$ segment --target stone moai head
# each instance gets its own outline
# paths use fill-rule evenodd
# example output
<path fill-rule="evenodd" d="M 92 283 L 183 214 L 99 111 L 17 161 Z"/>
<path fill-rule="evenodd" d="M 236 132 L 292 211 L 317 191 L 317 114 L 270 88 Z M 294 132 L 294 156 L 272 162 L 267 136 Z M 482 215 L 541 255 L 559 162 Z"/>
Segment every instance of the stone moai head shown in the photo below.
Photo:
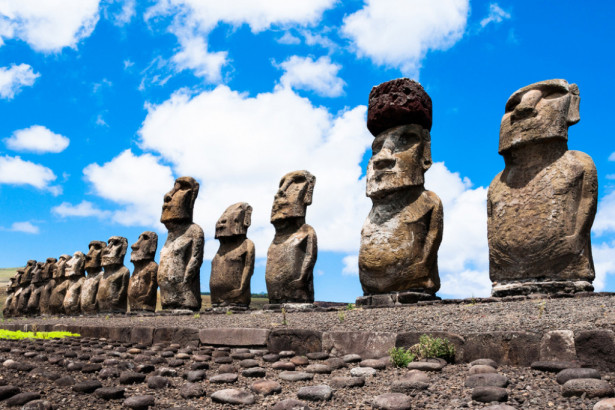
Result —
<path fill-rule="evenodd" d="M 95 272 L 100 270 L 102 266 L 101 264 L 102 258 L 102 253 L 105 247 L 106 247 L 106 243 L 102 241 L 91 241 L 89 245 L 89 249 L 87 254 L 85 257 L 85 270 L 89 272 Z M 75 257 L 73 254 L 73 258 Z"/>
<path fill-rule="evenodd" d="M 82 252 L 78 251 L 74 253 L 72 258 L 66 262 L 65 271 L 65 276 L 68 278 L 73 278 L 80 277 L 84 276 L 84 272 L 85 268 L 87 262 L 86 261 L 87 257 Z"/>
<path fill-rule="evenodd" d="M 430 134 L 432 123 L 432 100 L 418 82 L 405 78 L 401 78 L 384 83 L 372 88 L 369 97 L 367 127 L 375 137 L 372 147 L 372 155 L 367 168 L 367 181 L 366 196 L 371 197 L 379 197 L 404 188 L 423 185 L 424 181 L 424 174 L 432 165 Z"/>
<path fill-rule="evenodd" d="M 157 249 L 158 240 L 158 236 L 155 232 L 149 231 L 144 231 L 139 237 L 136 243 L 131 246 L 132 251 L 130 261 L 135 262 L 146 260 L 153 260 Z"/>
<path fill-rule="evenodd" d="M 45 281 L 49 280 L 53 277 L 55 276 L 55 272 L 57 271 L 57 259 L 55 258 L 49 257 L 51 258 L 47 258 L 45 263 L 43 267 L 42 278 Z"/>
<path fill-rule="evenodd" d="M 537 142 L 556 139 L 567 141 L 568 127 L 577 123 L 580 119 L 579 107 L 580 103 L 579 90 L 577 84 L 570 84 L 564 79 L 554 79 L 535 83 L 522 88 L 513 93 L 506 103 L 505 112 L 501 122 L 499 148 L 498 152 L 503 156 L 509 150 L 521 146 Z"/>
<path fill-rule="evenodd" d="M 7 293 L 11 293 L 15 292 L 16 288 L 17 279 L 16 277 L 12 277 L 10 278 L 10 282 L 7 286 L 7 290 L 6 288 Z"/>
<path fill-rule="evenodd" d="M 124 237 L 117 236 L 113 236 L 109 238 L 107 245 L 102 252 L 101 264 L 103 267 L 107 267 L 117 265 L 123 265 L 125 255 L 127 251 L 128 243 L 127 239 Z"/>
<path fill-rule="evenodd" d="M 12 278 L 10 278 L 14 281 L 11 283 L 11 287 L 13 287 L 15 289 L 20 285 L 25 272 L 25 268 L 18 268 L 16 272 L 16 275 Z"/>
<path fill-rule="evenodd" d="M 30 283 L 32 279 L 32 273 L 35 268 L 37 264 L 37 260 L 28 260 L 27 263 L 26 267 L 24 269 L 24 274 L 22 277 L 21 281 L 25 283 L 25 282 Z"/>
<path fill-rule="evenodd" d="M 43 282 L 43 270 L 45 263 L 43 262 L 38 262 L 32 271 L 32 272 L 31 284 L 37 285 Z"/>
<path fill-rule="evenodd" d="M 229 237 L 241 235 L 246 235 L 248 229 L 251 224 L 252 207 L 247 203 L 242 202 L 231 205 L 227 208 L 219 219 L 216 224 L 215 237 L 217 239 L 224 237 Z"/>
<path fill-rule="evenodd" d="M 65 277 L 66 265 L 68 261 L 72 258 L 71 255 L 65 254 L 64 254 L 60 256 L 56 266 L 57 266 L 57 269 L 55 270 L 53 278 L 56 279 L 60 279 Z"/>
<path fill-rule="evenodd" d="M 161 221 L 163 224 L 170 223 L 188 223 L 193 221 L 193 210 L 195 201 L 198 195 L 199 185 L 197 181 L 191 177 L 181 177 L 176 179 L 173 189 L 165 194 L 162 210 Z"/>
<path fill-rule="evenodd" d="M 271 213 L 271 223 L 289 218 L 300 217 L 305 217 L 307 206 L 311 204 L 316 178 L 307 171 L 303 170 L 301 171 L 294 171 L 289 173 L 282 177 L 279 184 L 279 189 L 275 195 Z"/>

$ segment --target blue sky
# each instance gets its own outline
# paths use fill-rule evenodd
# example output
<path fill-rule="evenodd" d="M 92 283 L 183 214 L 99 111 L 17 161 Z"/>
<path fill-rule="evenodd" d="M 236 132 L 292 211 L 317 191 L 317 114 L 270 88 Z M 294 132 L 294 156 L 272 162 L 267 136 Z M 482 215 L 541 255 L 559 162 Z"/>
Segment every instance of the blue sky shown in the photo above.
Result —
<path fill-rule="evenodd" d="M 499 125 L 506 100 L 517 88 L 542 80 L 561 77 L 580 86 L 582 120 L 569 131 L 569 148 L 589 153 L 597 165 L 599 180 L 599 208 L 592 235 L 598 290 L 615 291 L 615 142 L 609 125 L 614 57 L 608 46 L 615 37 L 615 6 L 609 2 L 534 1 L 400 0 L 341 1 L 327 0 L 240 0 L 223 2 L 211 0 L 3 0 L 0 9 L 0 266 L 11 267 L 79 250 L 85 252 L 89 242 L 120 234 L 133 244 L 144 229 L 159 231 L 159 250 L 167 236 L 159 220 L 163 196 L 177 176 L 192 175 L 202 184 L 194 216 L 206 233 L 206 256 L 201 272 L 202 290 L 208 290 L 210 262 L 219 245 L 213 238 L 214 223 L 229 204 L 245 200 L 255 208 L 248 236 L 256 243 L 257 261 L 251 290 L 265 292 L 264 271 L 266 250 L 274 235 L 268 216 L 280 176 L 295 169 L 309 169 L 317 178 L 313 201 L 306 218 L 318 233 L 319 253 L 314 275 L 316 300 L 353 301 L 361 292 L 356 263 L 362 225 L 372 204 L 365 196 L 364 174 L 372 139 L 365 126 L 367 97 L 372 86 L 404 75 L 421 81 L 433 100 L 432 154 L 434 165 L 426 174 L 426 185 L 443 199 L 445 217 L 444 238 L 438 255 L 443 297 L 487 296 L 489 291 L 486 227 L 486 188 L 504 164 L 497 152 Z"/>

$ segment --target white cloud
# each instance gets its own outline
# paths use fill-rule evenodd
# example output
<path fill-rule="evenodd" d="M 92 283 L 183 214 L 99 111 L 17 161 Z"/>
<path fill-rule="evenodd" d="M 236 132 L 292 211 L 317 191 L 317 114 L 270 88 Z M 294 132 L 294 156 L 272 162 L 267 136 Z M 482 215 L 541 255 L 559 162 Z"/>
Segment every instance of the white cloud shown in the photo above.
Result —
<path fill-rule="evenodd" d="M 0 98 L 11 99 L 25 86 L 32 86 L 36 80 L 40 75 L 39 73 L 35 73 L 30 65 L 22 63 L 18 65 L 13 64 L 9 67 L 0 67 Z"/>
<path fill-rule="evenodd" d="M 108 123 L 105 120 L 102 113 L 98 114 L 96 119 L 95 122 L 96 125 L 104 127 L 109 127 Z"/>
<path fill-rule="evenodd" d="M 365 196 L 365 184 L 359 164 L 365 151 L 373 139 L 365 128 L 365 107 L 361 106 L 334 115 L 287 89 L 281 89 L 251 97 L 236 92 L 223 85 L 194 96 L 179 92 L 160 105 L 148 107 L 148 114 L 140 131 L 142 148 L 155 151 L 172 164 L 175 175 L 192 175 L 202 184 L 195 208 L 195 219 L 205 230 L 206 236 L 211 237 L 215 223 L 226 207 L 233 202 L 248 201 L 254 208 L 249 236 L 256 243 L 257 255 L 263 258 L 273 237 L 273 230 L 269 220 L 272 201 L 281 177 L 288 172 L 306 168 L 317 177 L 313 204 L 307 210 L 307 222 L 315 227 L 319 240 L 319 249 L 346 252 L 357 252 L 362 224 L 370 208 L 370 202 Z M 218 246 L 206 246 L 207 257 L 211 257 Z M 155 204 L 159 216 L 162 196 Z"/>
<path fill-rule="evenodd" d="M 105 18 L 110 20 L 117 26 L 123 26 L 129 24 L 136 14 L 136 0 L 104 0 L 105 5 L 103 10 Z"/>
<path fill-rule="evenodd" d="M 500 23 L 505 20 L 511 18 L 511 15 L 500 7 L 497 3 L 491 3 L 489 6 L 489 14 L 485 18 L 481 20 L 480 25 L 483 29 L 486 26 L 491 23 Z"/>
<path fill-rule="evenodd" d="M 346 17 L 341 31 L 352 40 L 357 53 L 361 57 L 367 57 L 377 64 L 401 69 L 405 75 L 417 76 L 423 58 L 429 50 L 446 50 L 457 42 L 464 35 L 469 11 L 469 0 L 433 0 L 429 1 L 417 0 L 366 0 L 365 6 L 360 10 Z"/>
<path fill-rule="evenodd" d="M 160 230 L 159 221 L 164 194 L 173 186 L 174 179 L 170 168 L 159 163 L 159 159 L 150 154 L 135 156 L 130 150 L 126 150 L 110 161 L 101 166 L 97 164 L 90 164 L 83 170 L 86 180 L 91 183 L 97 195 L 122 205 L 123 209 L 113 212 L 112 219 L 119 224 L 131 226 L 151 226 Z"/>
<path fill-rule="evenodd" d="M 608 159 L 610 161 L 615 161 L 615 152 L 611 153 Z"/>
<path fill-rule="evenodd" d="M 608 274 L 615 275 L 615 258 L 612 256 L 615 255 L 615 240 L 598 244 L 592 244 L 592 254 L 594 261 L 596 276 L 593 284 L 596 291 L 600 291 L 604 290 L 606 283 L 606 277 Z"/>
<path fill-rule="evenodd" d="M 25 185 L 30 185 L 38 189 L 50 191 L 52 194 L 57 195 L 61 193 L 61 188 L 57 186 L 52 186 L 49 184 L 57 178 L 52 170 L 41 165 L 22 160 L 19 156 L 14 157 L 8 156 L 0 156 L 0 184 Z"/>
<path fill-rule="evenodd" d="M 426 174 L 426 188 L 436 193 L 442 199 L 444 214 L 444 225 L 443 238 L 438 255 L 438 264 L 441 281 L 441 294 L 454 297 L 489 296 L 491 287 L 488 270 L 487 214 L 486 207 L 487 189 L 483 187 L 472 188 L 470 180 L 448 170 L 444 163 L 435 163 Z"/>
<path fill-rule="evenodd" d="M 75 48 L 80 40 L 89 36 L 96 26 L 99 16 L 99 0 L 20 0 L 16 1 L 2 0 L 0 4 L 0 36 L 4 39 L 19 39 L 25 41 L 36 51 L 57 52 L 66 47 Z"/>
<path fill-rule="evenodd" d="M 357 276 L 359 275 L 358 266 L 358 254 L 346 255 L 342 260 L 344 266 L 342 270 L 342 275 Z"/>
<path fill-rule="evenodd" d="M 14 222 L 9 229 L 10 231 L 27 233 L 32 234 L 38 234 L 39 232 L 39 228 L 31 223 L 31 222 L 26 221 L 24 222 Z"/>
<path fill-rule="evenodd" d="M 598 209 L 592 230 L 597 236 L 600 236 L 607 233 L 615 233 L 615 190 L 602 198 L 598 204 Z"/>
<path fill-rule="evenodd" d="M 283 36 L 278 39 L 277 40 L 278 43 L 282 44 L 293 45 L 300 44 L 301 40 L 297 37 L 293 35 L 288 31 L 286 31 L 283 35 Z"/>
<path fill-rule="evenodd" d="M 85 200 L 75 206 L 67 202 L 62 202 L 59 206 L 53 207 L 51 211 L 55 214 L 61 217 L 92 217 L 105 218 L 110 216 L 111 212 L 99 209 L 92 203 Z"/>
<path fill-rule="evenodd" d="M 45 127 L 38 125 L 30 126 L 32 127 L 14 131 L 10 138 L 5 139 L 6 146 L 10 149 L 18 151 L 26 151 L 38 153 L 57 153 L 61 152 L 67 148 L 70 142 L 68 138 L 59 134 L 54 133 Z"/>
<path fill-rule="evenodd" d="M 193 70 L 196 76 L 204 78 L 207 82 L 214 83 L 220 82 L 222 78 L 221 72 L 222 68 L 226 63 L 227 52 L 208 52 L 208 46 L 203 37 L 199 36 L 180 36 L 179 41 L 182 49 L 171 58 L 179 71 L 189 69 Z"/>
<path fill-rule="evenodd" d="M 302 90 L 311 90 L 321 96 L 330 97 L 336 97 L 342 95 L 345 82 L 338 75 L 341 65 L 332 63 L 328 56 L 323 56 L 315 61 L 310 57 L 301 57 L 296 55 L 291 57 L 278 66 L 286 71 L 280 79 L 281 86 Z"/>

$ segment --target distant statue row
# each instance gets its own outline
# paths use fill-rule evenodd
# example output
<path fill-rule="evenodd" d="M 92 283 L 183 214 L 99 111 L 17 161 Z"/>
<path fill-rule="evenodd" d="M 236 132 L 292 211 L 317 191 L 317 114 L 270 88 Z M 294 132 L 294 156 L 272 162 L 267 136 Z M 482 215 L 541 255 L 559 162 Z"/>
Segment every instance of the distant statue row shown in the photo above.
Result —
<path fill-rule="evenodd" d="M 590 233 L 597 207 L 597 175 L 593 160 L 584 153 L 567 150 L 568 127 L 579 121 L 579 88 L 562 80 L 548 80 L 521 88 L 508 99 L 501 123 L 499 153 L 504 157 L 505 167 L 489 186 L 487 204 L 490 277 L 493 283 L 492 294 L 498 296 L 521 294 L 590 291 L 595 274 L 591 252 Z M 375 137 L 366 175 L 367 183 L 366 195 L 372 200 L 373 206 L 363 226 L 359 255 L 359 275 L 364 294 L 356 302 L 363 305 L 410 303 L 434 298 L 440 287 L 437 256 L 443 233 L 443 206 L 438 196 L 424 188 L 424 174 L 432 165 L 431 150 L 432 100 L 419 83 L 404 78 L 390 81 L 373 88 L 369 97 L 367 128 Z M 135 272 L 129 282 L 129 271 L 122 265 L 127 243 L 126 238 L 112 237 L 108 243 L 93 241 L 87 256 L 78 252 L 71 258 L 64 254 L 58 263 L 52 258 L 43 264 L 30 261 L 13 282 L 8 304 L 9 314 L 44 312 L 47 304 L 52 312 L 126 311 L 127 298 L 132 310 L 154 310 L 157 284 L 163 309 L 201 309 L 200 270 L 203 259 L 204 239 L 203 230 L 193 222 L 193 210 L 200 186 L 192 177 L 180 177 L 164 198 L 161 220 L 168 230 L 168 237 L 161 251 L 159 269 L 153 260 L 157 239 L 153 232 L 145 232 L 134 246 L 131 260 L 135 265 Z M 305 222 L 306 209 L 311 203 L 316 178 L 307 171 L 293 171 L 282 177 L 272 206 L 271 221 L 275 228 L 275 236 L 267 252 L 266 282 L 270 304 L 314 302 L 313 271 L 317 256 L 317 240 L 315 230 Z M 212 262 L 210 289 L 213 306 L 248 306 L 250 302 L 250 282 L 254 267 L 255 245 L 246 237 L 253 209 L 246 203 L 238 203 L 228 207 L 217 223 L 215 236 L 221 244 Z M 89 276 L 83 279 L 83 264 Z"/>

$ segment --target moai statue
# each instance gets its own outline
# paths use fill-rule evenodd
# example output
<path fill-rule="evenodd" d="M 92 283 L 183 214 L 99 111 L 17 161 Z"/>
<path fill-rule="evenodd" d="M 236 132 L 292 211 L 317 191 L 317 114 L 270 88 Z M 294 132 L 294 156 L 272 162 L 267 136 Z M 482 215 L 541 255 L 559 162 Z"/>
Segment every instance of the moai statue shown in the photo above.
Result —
<path fill-rule="evenodd" d="M 65 275 L 66 271 L 67 262 L 71 259 L 71 255 L 64 254 L 59 257 L 59 261 L 57 263 L 57 268 L 54 273 L 54 276 L 50 282 L 52 289 L 49 301 L 49 314 L 58 314 L 63 313 L 63 303 L 68 287 L 69 283 L 66 279 Z"/>
<path fill-rule="evenodd" d="M 3 310 L 3 317 L 7 318 L 12 316 L 12 310 L 13 298 L 15 293 L 17 289 L 17 280 L 19 272 L 15 276 L 10 278 L 10 283 L 7 287 L 6 292 L 7 292 L 7 296 Z"/>
<path fill-rule="evenodd" d="M 493 283 L 492 296 L 516 295 L 520 294 L 593 291 L 592 282 L 595 276 L 591 250 L 590 232 L 596 211 L 598 190 L 596 169 L 591 157 L 582 152 L 567 150 L 568 127 L 580 121 L 579 106 L 580 100 L 578 86 L 561 79 L 540 82 L 521 88 L 508 99 L 500 130 L 499 153 L 504 157 L 505 169 L 493 179 L 488 191 L 488 232 L 490 277 Z"/>
<path fill-rule="evenodd" d="M 129 280 L 128 291 L 128 300 L 131 311 L 149 311 L 154 312 L 156 308 L 158 283 L 157 282 L 158 265 L 154 260 L 158 242 L 158 236 L 155 232 L 147 231 L 141 234 L 137 242 L 131 246 L 132 251 L 130 260 L 135 266 L 133 274 Z"/>
<path fill-rule="evenodd" d="M 42 288 L 44 286 L 43 275 L 44 262 L 37 262 L 36 267 L 32 271 L 32 278 L 30 286 L 30 295 L 27 302 L 25 309 L 25 313 L 28 315 L 39 315 L 39 305 Z"/>
<path fill-rule="evenodd" d="M 158 283 L 160 287 L 160 293 L 162 309 L 186 309 L 197 311 L 201 309 L 200 280 L 200 269 L 203 260 L 204 244 L 204 233 L 200 226 L 193 222 L 193 208 L 199 189 L 199 184 L 192 177 L 179 177 L 175 182 L 173 189 L 165 194 L 163 203 L 161 221 L 168 230 L 168 236 L 160 254 L 160 265 L 158 271 Z"/>
<path fill-rule="evenodd" d="M 287 174 L 281 179 L 278 190 L 274 198 L 271 214 L 271 221 L 275 229 L 275 236 L 267 252 L 266 282 L 270 304 L 291 303 L 313 303 L 314 299 L 313 276 L 313 270 L 317 257 L 317 238 L 314 229 L 305 223 L 306 207 L 311 204 L 316 178 L 307 171 L 295 171 Z"/>
<path fill-rule="evenodd" d="M 215 238 L 220 241 L 220 246 L 212 262 L 210 281 L 211 302 L 213 307 L 222 306 L 236 306 L 245 308 L 249 307 L 251 300 L 250 282 L 254 271 L 255 255 L 255 247 L 253 242 L 246 237 L 251 221 L 252 208 L 249 204 L 242 202 L 229 206 L 224 212 L 216 224 Z"/>
<path fill-rule="evenodd" d="M 127 251 L 128 243 L 126 237 L 112 236 L 108 241 L 106 248 L 102 251 L 102 259 L 101 263 L 104 271 L 98 287 L 97 297 L 98 310 L 102 313 L 126 313 L 128 304 L 127 296 L 130 273 L 129 269 L 124 266 L 124 258 Z"/>
<path fill-rule="evenodd" d="M 58 269 L 57 266 L 57 258 L 47 258 L 47 259 L 43 267 L 42 278 L 43 283 L 41 287 L 40 297 L 39 304 L 39 313 L 42 315 L 49 314 L 50 312 L 49 304 L 52 291 L 55 285 L 55 280 L 53 279 Z"/>
<path fill-rule="evenodd" d="M 18 268 L 12 284 L 13 290 L 13 295 L 10 301 L 10 305 L 7 300 L 8 312 L 10 316 L 18 316 L 18 304 L 20 296 L 24 288 L 22 285 L 23 277 L 25 273 L 25 268 Z"/>
<path fill-rule="evenodd" d="M 76 251 L 73 256 L 66 264 L 65 272 L 66 280 L 66 294 L 63 303 L 63 312 L 70 315 L 75 315 L 81 313 L 81 298 L 82 290 L 85 280 L 85 274 L 84 269 L 86 262 L 86 255 L 79 251 Z"/>
<path fill-rule="evenodd" d="M 437 253 L 442 239 L 443 225 L 443 208 L 438 195 L 424 188 L 424 174 L 432 165 L 431 152 L 432 101 L 420 84 L 407 78 L 401 78 L 378 85 L 371 90 L 369 97 L 367 127 L 375 137 L 372 147 L 372 156 L 368 164 L 366 176 L 367 181 L 366 194 L 372 201 L 373 206 L 362 228 L 359 256 L 359 275 L 364 294 L 364 298 L 358 298 L 356 303 L 366 305 L 408 303 L 433 299 L 440 286 L 437 262 Z"/>
<path fill-rule="evenodd" d="M 98 313 L 97 295 L 99 284 L 103 274 L 102 267 L 102 254 L 107 244 L 103 241 L 92 241 L 89 245 L 88 253 L 85 257 L 85 270 L 87 273 L 87 277 L 84 281 L 81 291 L 81 296 L 80 305 L 83 313 Z"/>
<path fill-rule="evenodd" d="M 35 260 L 28 260 L 25 268 L 24 273 L 21 278 L 21 281 L 30 284 L 32 280 L 32 273 L 34 269 L 35 269 L 37 265 L 37 261 Z"/>

